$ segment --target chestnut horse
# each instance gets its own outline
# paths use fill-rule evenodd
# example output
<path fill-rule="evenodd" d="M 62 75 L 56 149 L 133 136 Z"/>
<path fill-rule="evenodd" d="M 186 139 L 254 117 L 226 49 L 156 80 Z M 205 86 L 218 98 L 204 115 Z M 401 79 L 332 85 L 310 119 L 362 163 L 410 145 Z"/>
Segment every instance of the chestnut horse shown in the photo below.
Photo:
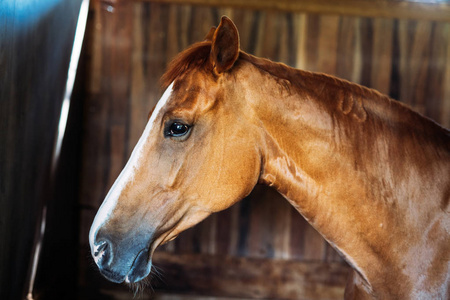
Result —
<path fill-rule="evenodd" d="M 257 183 L 272 186 L 288 200 L 305 218 L 342 256 L 354 270 L 348 281 L 345 293 L 345 299 L 448 299 L 450 279 L 450 228 L 449 211 L 450 189 L 450 132 L 398 102 L 370 89 L 331 76 L 299 70 L 250 55 L 240 50 L 238 31 L 230 19 L 223 17 L 219 26 L 211 30 L 205 41 L 195 44 L 177 56 L 162 79 L 165 90 L 128 162 L 106 197 L 93 222 L 89 237 L 92 255 L 102 274 L 111 281 L 132 283 L 140 281 L 148 275 L 152 266 L 152 254 L 158 246 L 173 239 L 181 232 L 216 212 L 226 209 L 249 194 Z"/>

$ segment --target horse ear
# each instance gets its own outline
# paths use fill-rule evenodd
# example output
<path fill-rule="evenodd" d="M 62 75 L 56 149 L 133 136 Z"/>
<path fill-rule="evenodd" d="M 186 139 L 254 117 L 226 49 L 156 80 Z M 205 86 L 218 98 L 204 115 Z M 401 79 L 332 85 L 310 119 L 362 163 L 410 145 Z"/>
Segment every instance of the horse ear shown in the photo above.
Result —
<path fill-rule="evenodd" d="M 212 41 L 213 39 L 214 34 L 216 30 L 216 28 L 214 25 L 209 31 L 207 35 L 206 35 L 204 40 L 207 41 Z"/>
<path fill-rule="evenodd" d="M 232 21 L 227 17 L 223 16 L 220 23 L 218 27 L 215 31 L 212 39 L 211 58 L 212 63 L 215 71 L 219 74 L 227 71 L 232 68 L 239 55 L 239 35 L 236 27 Z"/>

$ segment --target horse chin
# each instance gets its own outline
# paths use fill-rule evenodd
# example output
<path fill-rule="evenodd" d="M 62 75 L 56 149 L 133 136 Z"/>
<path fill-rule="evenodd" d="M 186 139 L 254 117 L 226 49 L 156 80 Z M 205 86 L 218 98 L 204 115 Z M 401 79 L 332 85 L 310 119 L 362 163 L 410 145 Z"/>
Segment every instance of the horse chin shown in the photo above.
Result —
<path fill-rule="evenodd" d="M 141 281 L 148 276 L 151 270 L 152 264 L 151 258 L 150 260 L 149 257 L 149 253 L 148 249 L 144 249 L 139 252 L 139 253 L 133 263 L 130 269 L 130 270 L 126 276 L 124 281 L 128 284 L 133 284 L 137 283 Z"/>

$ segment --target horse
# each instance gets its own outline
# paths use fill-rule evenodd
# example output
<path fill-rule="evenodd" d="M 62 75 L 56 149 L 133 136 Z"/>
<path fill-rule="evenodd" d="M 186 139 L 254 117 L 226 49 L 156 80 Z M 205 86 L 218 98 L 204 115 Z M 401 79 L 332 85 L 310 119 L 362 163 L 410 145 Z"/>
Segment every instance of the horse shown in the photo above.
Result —
<path fill-rule="evenodd" d="M 374 90 L 328 75 L 300 70 L 240 51 L 238 30 L 232 21 L 224 16 L 217 28 L 213 27 L 204 40 L 193 45 L 179 54 L 169 65 L 161 80 L 164 92 L 153 111 L 143 133 L 124 168 L 111 188 L 96 215 L 89 233 L 91 253 L 102 275 L 114 283 L 138 283 L 150 273 L 152 266 L 152 255 L 158 246 L 174 239 L 183 231 L 195 225 L 211 214 L 225 209 L 248 195 L 258 183 L 274 187 L 338 252 L 352 268 L 344 294 L 345 299 L 448 299 L 450 294 L 450 230 L 449 211 L 450 189 L 450 132 L 433 121 L 413 111 L 405 105 Z"/>

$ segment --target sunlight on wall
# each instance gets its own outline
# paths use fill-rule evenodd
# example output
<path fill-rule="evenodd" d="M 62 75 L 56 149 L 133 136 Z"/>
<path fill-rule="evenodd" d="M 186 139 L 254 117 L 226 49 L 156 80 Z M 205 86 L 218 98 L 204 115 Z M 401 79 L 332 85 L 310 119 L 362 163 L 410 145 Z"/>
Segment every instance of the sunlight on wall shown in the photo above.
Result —
<path fill-rule="evenodd" d="M 40 19 L 51 11 L 56 5 L 65 0 L 5 0 L 0 2 L 0 17 L 10 24 L 14 24 L 14 30 L 22 30 L 28 27 L 34 26 Z"/>

